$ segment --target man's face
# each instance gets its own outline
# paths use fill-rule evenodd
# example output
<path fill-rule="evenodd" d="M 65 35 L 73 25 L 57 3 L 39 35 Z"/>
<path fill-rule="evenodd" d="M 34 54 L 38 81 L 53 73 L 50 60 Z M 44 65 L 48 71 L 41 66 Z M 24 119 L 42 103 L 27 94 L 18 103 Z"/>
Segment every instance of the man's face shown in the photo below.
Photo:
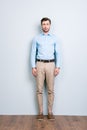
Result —
<path fill-rule="evenodd" d="M 47 21 L 43 21 L 41 27 L 42 25 L 42 29 L 44 33 L 48 33 L 50 29 L 51 24 L 50 23 L 48 20 Z"/>

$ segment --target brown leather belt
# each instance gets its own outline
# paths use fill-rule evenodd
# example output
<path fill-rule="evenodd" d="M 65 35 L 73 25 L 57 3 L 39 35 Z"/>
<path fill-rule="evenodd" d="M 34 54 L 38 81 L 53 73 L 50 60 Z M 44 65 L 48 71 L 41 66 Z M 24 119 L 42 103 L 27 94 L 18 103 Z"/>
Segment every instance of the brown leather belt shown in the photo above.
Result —
<path fill-rule="evenodd" d="M 37 59 L 36 61 L 47 63 L 51 62 L 55 62 L 55 59 L 47 60 Z"/>

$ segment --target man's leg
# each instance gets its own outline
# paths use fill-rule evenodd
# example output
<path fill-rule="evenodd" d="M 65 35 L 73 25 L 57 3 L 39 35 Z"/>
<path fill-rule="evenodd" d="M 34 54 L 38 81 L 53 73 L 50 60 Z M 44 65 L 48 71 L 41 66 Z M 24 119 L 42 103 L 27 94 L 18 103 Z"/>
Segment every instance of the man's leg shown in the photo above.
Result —
<path fill-rule="evenodd" d="M 54 99 L 54 75 L 55 63 L 53 62 L 49 63 L 46 63 L 46 79 L 48 91 L 48 113 L 51 114 L 52 114 L 53 103 Z"/>
<path fill-rule="evenodd" d="M 41 62 L 37 62 L 37 75 L 36 79 L 37 87 L 37 94 L 38 104 L 39 110 L 39 114 L 42 114 L 43 112 L 43 89 L 45 77 L 44 66 L 45 65 Z"/>

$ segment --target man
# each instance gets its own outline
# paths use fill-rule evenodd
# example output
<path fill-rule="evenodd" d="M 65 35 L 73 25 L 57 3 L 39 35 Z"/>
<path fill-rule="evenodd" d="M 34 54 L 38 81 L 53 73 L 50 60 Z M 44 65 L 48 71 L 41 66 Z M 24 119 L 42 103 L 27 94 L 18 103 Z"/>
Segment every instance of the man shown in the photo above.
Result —
<path fill-rule="evenodd" d="M 46 80 L 48 93 L 48 119 L 55 119 L 52 111 L 54 98 L 54 77 L 58 75 L 60 71 L 60 60 L 59 45 L 57 41 L 55 36 L 48 31 L 50 31 L 51 21 L 49 18 L 45 17 L 41 19 L 41 21 L 42 33 L 35 37 L 33 40 L 31 52 L 31 56 L 32 72 L 33 76 L 37 77 L 36 78 L 37 90 L 37 96 L 39 109 L 39 113 L 37 117 L 37 119 L 42 120 L 44 118 L 43 113 L 43 92 L 44 80 Z"/>

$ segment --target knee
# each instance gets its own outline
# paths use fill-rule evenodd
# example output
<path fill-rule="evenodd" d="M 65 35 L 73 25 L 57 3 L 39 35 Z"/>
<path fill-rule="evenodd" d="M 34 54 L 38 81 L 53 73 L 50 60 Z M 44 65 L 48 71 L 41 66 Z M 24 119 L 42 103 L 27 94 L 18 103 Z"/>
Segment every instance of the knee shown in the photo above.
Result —
<path fill-rule="evenodd" d="M 48 90 L 48 94 L 54 94 L 54 91 L 52 90 Z"/>
<path fill-rule="evenodd" d="M 44 92 L 41 90 L 37 90 L 37 94 L 42 94 Z"/>

